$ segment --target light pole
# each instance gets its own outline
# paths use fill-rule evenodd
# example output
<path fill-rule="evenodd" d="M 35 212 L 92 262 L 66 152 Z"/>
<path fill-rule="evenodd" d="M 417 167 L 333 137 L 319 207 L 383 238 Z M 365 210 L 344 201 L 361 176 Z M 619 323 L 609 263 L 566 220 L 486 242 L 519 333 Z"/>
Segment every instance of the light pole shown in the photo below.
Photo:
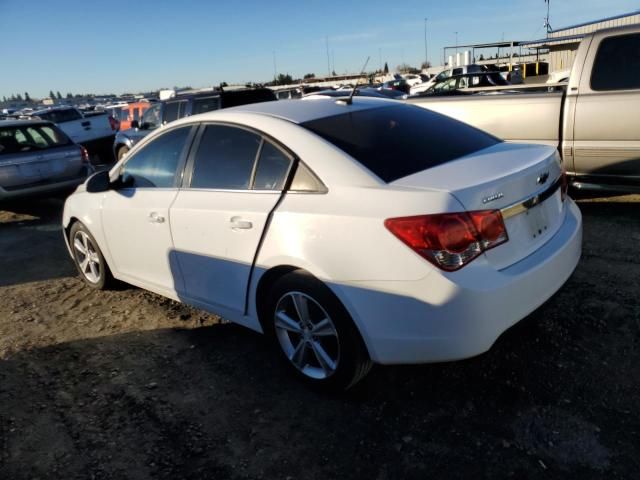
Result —
<path fill-rule="evenodd" d="M 458 52 L 458 33 L 457 31 L 453 33 L 455 33 L 455 48 L 457 54 Z"/>
<path fill-rule="evenodd" d="M 277 72 L 276 57 L 276 53 L 274 49 L 273 53 L 273 57 L 274 73 L 274 83 L 277 79 Z"/>
<path fill-rule="evenodd" d="M 425 53 L 425 68 L 428 64 L 428 53 L 427 34 L 427 22 L 428 18 L 426 16 L 424 19 L 424 33 Z"/>

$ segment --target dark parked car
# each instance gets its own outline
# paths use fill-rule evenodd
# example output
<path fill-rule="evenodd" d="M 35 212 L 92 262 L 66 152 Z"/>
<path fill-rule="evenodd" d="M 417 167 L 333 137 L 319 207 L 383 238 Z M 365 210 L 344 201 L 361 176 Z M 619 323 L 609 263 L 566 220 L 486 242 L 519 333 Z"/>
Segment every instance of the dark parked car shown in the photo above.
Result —
<path fill-rule="evenodd" d="M 125 154 L 137 143 L 154 129 L 183 117 L 194 115 L 210 111 L 247 104 L 277 100 L 276 96 L 272 90 L 265 88 L 257 88 L 255 89 L 229 90 L 219 90 L 202 93 L 196 93 L 177 96 L 154 104 L 144 112 L 140 122 L 132 121 L 132 128 L 118 132 L 115 137 L 114 148 L 114 155 L 118 160 Z"/>
<path fill-rule="evenodd" d="M 460 95 L 465 94 L 466 89 L 474 88 L 507 86 L 511 84 L 501 76 L 499 72 L 478 72 L 459 75 L 454 75 L 442 81 L 438 82 L 424 92 L 415 96 L 451 95 Z"/>
<path fill-rule="evenodd" d="M 51 122 L 34 120 L 2 120 L 0 124 L 0 200 L 46 193 L 73 188 L 84 181 L 94 170 L 89 161 L 87 150 L 83 147 L 74 143 L 64 132 Z"/>

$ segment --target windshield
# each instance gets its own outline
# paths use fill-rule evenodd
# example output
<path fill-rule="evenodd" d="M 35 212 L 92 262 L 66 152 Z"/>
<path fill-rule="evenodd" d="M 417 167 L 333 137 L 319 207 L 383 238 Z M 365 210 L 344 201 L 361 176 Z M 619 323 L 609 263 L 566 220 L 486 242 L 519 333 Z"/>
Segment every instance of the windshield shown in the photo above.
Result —
<path fill-rule="evenodd" d="M 33 151 L 37 151 L 64 146 L 72 144 L 71 140 L 61 131 L 52 125 L 30 125 L 28 126 L 6 127 L 0 129 L 0 155 L 7 154 L 13 154 Z"/>
<path fill-rule="evenodd" d="M 497 138 L 456 120 L 420 107 L 405 105 L 393 105 L 346 113 L 302 123 L 302 126 L 315 133 L 344 151 L 384 181 L 389 182 L 445 163 L 501 142 Z"/>

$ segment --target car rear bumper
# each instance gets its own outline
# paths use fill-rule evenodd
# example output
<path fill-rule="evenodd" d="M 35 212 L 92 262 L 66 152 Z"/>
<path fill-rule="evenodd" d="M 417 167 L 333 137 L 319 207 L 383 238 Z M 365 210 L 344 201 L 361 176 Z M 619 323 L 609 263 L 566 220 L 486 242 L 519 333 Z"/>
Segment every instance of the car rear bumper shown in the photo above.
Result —
<path fill-rule="evenodd" d="M 566 215 L 561 227 L 549 241 L 531 255 L 511 266 L 498 271 L 479 258 L 472 272 L 470 266 L 460 271 L 461 275 L 444 275 L 436 272 L 419 281 L 407 282 L 356 282 L 345 285 L 332 285 L 335 291 L 352 315 L 363 336 L 373 361 L 384 364 L 410 364 L 457 360 L 474 356 L 487 351 L 504 331 L 528 315 L 550 298 L 567 280 L 577 266 L 581 254 L 582 234 L 582 221 L 579 209 L 572 200 L 567 200 Z"/>
<path fill-rule="evenodd" d="M 8 188 L 4 188 L 0 186 L 0 200 L 10 200 L 16 198 L 21 198 L 31 196 L 36 196 L 73 188 L 82 183 L 94 172 L 93 167 L 89 166 L 83 167 L 80 175 L 71 177 L 47 179 L 29 184 Z"/>

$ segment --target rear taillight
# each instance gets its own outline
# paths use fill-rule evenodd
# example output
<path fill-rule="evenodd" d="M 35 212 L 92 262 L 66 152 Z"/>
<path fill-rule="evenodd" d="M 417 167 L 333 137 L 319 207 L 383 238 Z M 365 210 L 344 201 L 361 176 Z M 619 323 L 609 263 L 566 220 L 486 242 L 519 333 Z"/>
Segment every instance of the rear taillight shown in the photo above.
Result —
<path fill-rule="evenodd" d="M 83 163 L 87 163 L 88 164 L 90 160 L 89 159 L 89 154 L 86 148 L 82 146 L 80 146 L 81 152 L 81 158 Z"/>
<path fill-rule="evenodd" d="M 437 214 L 387 219 L 385 225 L 394 235 L 420 255 L 436 266 L 446 271 L 455 271 L 466 265 L 485 251 L 508 241 L 508 237 L 501 213 L 497 210 Z"/>
<path fill-rule="evenodd" d="M 109 115 L 108 118 L 112 131 L 116 131 L 119 129 L 120 123 L 120 122 L 111 115 Z"/>

